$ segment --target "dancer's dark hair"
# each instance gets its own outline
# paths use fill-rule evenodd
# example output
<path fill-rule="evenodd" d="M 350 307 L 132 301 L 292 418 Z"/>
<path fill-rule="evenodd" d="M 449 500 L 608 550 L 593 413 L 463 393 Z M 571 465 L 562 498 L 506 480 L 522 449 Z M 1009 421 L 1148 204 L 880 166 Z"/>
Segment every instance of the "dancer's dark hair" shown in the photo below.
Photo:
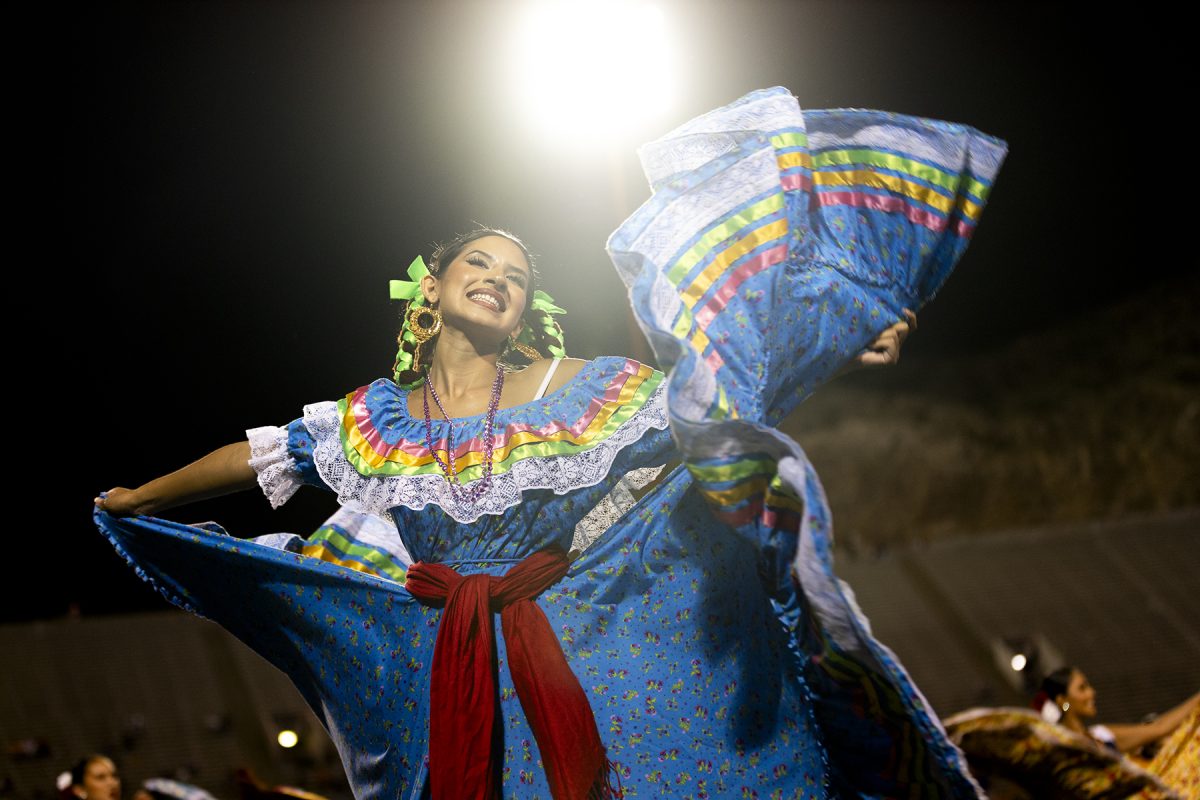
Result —
<path fill-rule="evenodd" d="M 1042 681 L 1041 690 L 1049 699 L 1054 700 L 1059 696 L 1067 694 L 1072 676 L 1077 669 L 1072 666 L 1065 666 L 1057 669 L 1045 676 Z"/>

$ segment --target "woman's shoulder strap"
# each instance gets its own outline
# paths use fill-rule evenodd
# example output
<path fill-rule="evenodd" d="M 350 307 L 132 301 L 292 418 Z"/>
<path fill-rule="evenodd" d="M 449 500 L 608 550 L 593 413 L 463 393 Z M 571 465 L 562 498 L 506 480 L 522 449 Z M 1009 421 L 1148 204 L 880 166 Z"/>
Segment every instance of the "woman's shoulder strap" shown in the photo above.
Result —
<path fill-rule="evenodd" d="M 533 401 L 541 399 L 544 395 L 554 375 L 558 368 L 562 358 L 554 358 L 548 368 L 537 390 L 532 398 Z"/>

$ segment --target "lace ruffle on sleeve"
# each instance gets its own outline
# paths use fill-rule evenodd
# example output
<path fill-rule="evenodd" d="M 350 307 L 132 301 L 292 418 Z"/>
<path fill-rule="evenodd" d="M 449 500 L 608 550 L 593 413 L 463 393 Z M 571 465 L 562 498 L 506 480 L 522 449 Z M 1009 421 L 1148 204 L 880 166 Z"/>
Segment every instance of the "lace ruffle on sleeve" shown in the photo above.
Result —
<path fill-rule="evenodd" d="M 273 508 L 277 508 L 289 499 L 301 485 L 313 485 L 323 488 L 328 488 L 317 473 L 312 458 L 312 441 L 302 419 L 297 419 L 285 427 L 267 426 L 246 430 L 251 449 L 251 457 L 248 463 L 256 471 L 258 483 Z"/>
<path fill-rule="evenodd" d="M 263 426 L 246 431 L 251 449 L 251 457 L 248 463 L 256 471 L 258 483 L 273 508 L 277 508 L 289 499 L 302 484 L 296 462 L 288 450 L 288 429 L 272 426 Z"/>

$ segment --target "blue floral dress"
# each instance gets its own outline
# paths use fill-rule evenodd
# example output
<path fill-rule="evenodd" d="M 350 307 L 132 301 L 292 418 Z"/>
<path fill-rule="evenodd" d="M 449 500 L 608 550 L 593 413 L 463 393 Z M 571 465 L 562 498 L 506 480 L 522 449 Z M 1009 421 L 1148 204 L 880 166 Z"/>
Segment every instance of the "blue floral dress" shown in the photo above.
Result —
<path fill-rule="evenodd" d="M 832 575 L 830 518 L 819 482 L 799 446 L 772 426 L 908 309 L 917 309 L 941 286 L 968 242 L 1004 154 L 1003 143 L 963 126 L 870 111 L 801 111 L 786 89 L 758 91 L 681 127 L 640 151 L 654 194 L 610 239 L 609 249 L 664 373 L 623 358 L 597 358 L 557 393 L 497 413 L 492 488 L 475 502 L 455 497 L 427 447 L 424 423 L 407 413 L 406 392 L 381 379 L 337 401 L 312 405 L 290 426 L 250 431 L 260 482 L 276 504 L 305 482 L 335 490 L 346 510 L 311 537 L 277 536 L 248 541 L 159 519 L 96 517 L 113 544 L 173 602 L 221 623 L 289 675 L 331 732 L 358 798 L 418 798 L 426 788 L 429 672 L 440 612 L 416 601 L 403 587 L 410 560 L 446 563 L 460 572 L 498 574 L 550 544 L 583 551 L 566 576 L 537 598 L 591 704 L 603 744 L 628 797 L 976 797 L 978 789 L 932 712 L 888 649 L 873 639 L 847 588 Z M 536 745 L 507 673 L 503 638 L 497 636 L 505 798 L 550 797 Z M 465 482 L 482 476 L 484 419 L 455 420 L 453 457 Z M 435 427 L 436 449 L 446 448 L 447 423 Z M 655 473 L 659 480 L 638 499 L 636 489 Z"/>

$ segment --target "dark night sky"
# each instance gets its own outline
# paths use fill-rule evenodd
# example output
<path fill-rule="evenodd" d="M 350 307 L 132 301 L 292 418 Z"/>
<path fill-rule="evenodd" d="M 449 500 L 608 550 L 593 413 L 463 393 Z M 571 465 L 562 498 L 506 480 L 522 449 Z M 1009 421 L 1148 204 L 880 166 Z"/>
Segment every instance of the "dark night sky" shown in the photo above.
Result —
<path fill-rule="evenodd" d="M 66 27 L 66 75 L 53 202 L 60 222 L 48 246 L 64 244 L 72 266 L 47 287 L 67 294 L 68 325 L 55 364 L 43 359 L 33 370 L 51 401 L 28 426 L 26 449 L 67 467 L 49 486 L 46 533 L 61 558 L 56 579 L 4 607 L 7 621 L 62 615 L 72 600 L 88 614 L 162 606 L 96 533 L 88 518 L 91 496 L 112 485 L 135 485 L 243 436 L 245 427 L 288 422 L 308 402 L 331 399 L 391 370 L 397 314 L 386 288 L 415 254 L 477 220 L 516 230 L 539 252 L 545 287 L 568 308 L 568 345 L 575 355 L 592 356 L 626 349 L 623 291 L 602 249 L 606 235 L 647 196 L 634 153 L 636 144 L 755 88 L 785 84 L 805 107 L 874 107 L 967 123 L 1010 142 L 1010 154 L 971 249 L 905 352 L 924 358 L 980 353 L 1062 323 L 1183 271 L 1180 224 L 1151 225 L 1139 214 L 1172 170 L 1151 148 L 1171 143 L 1169 121 L 1142 91 L 1182 96 L 1182 81 L 1165 65 L 1173 49 L 1153 23 L 1089 19 L 1086 38 L 1076 15 L 1038 5 L 978 7 L 954 3 L 714 3 L 660 2 L 672 24 L 681 78 L 671 109 L 606 147 L 567 155 L 536 140 L 503 82 L 510 3 L 385 3 L 101 4 L 76 11 Z M 182 521 L 217 518 L 242 535 L 315 526 L 329 500 L 297 497 L 294 509 L 271 513 L 262 497 L 244 496 L 180 512 Z M 78 456 L 64 462 L 47 451 L 65 446 Z"/>

